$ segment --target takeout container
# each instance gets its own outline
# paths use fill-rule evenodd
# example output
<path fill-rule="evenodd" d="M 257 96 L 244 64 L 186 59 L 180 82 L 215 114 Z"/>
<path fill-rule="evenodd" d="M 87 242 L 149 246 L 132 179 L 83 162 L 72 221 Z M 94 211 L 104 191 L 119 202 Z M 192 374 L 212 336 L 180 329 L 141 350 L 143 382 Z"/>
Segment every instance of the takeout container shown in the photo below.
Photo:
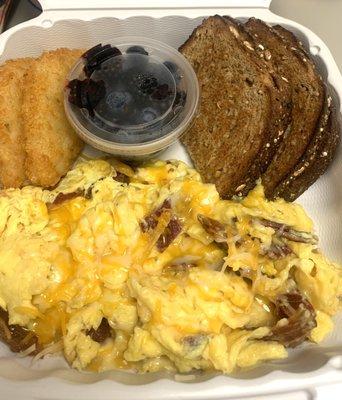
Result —
<path fill-rule="evenodd" d="M 335 329 L 328 339 L 320 345 L 306 344 L 290 352 L 288 360 L 264 364 L 257 368 L 232 376 L 198 374 L 194 376 L 174 376 L 163 373 L 144 375 L 138 375 L 123 371 L 116 371 L 97 374 L 81 373 L 70 369 L 61 358 L 48 358 L 31 365 L 31 359 L 22 359 L 10 352 L 5 345 L 0 344 L 0 399 L 89 399 L 152 400 L 195 400 L 251 398 L 284 399 L 331 399 L 335 383 L 342 382 L 342 314 L 335 319 Z M 322 40 L 304 26 L 273 14 L 268 10 L 270 0 L 217 0 L 213 2 L 202 0 L 174 0 L 170 3 L 150 0 L 128 0 L 120 2 L 109 0 L 42 0 L 43 12 L 39 17 L 14 27 L 0 36 L 0 46 L 1 62 L 11 58 L 40 55 L 42 51 L 59 47 L 88 48 L 98 43 L 110 42 L 117 36 L 137 35 L 159 40 L 176 48 L 183 43 L 205 16 L 220 14 L 245 19 L 253 16 L 271 23 L 281 24 L 295 33 L 312 51 L 322 74 L 334 88 L 334 94 L 339 105 L 342 98 L 342 77 L 329 50 Z M 329 171 L 298 199 L 314 220 L 321 242 L 321 247 L 330 258 L 342 263 L 342 187 L 340 182 L 342 171 L 342 155 L 339 151 Z M 180 144 L 176 143 L 163 154 L 162 158 L 176 158 L 191 162 Z M 88 148 L 88 155 L 94 153 Z"/>

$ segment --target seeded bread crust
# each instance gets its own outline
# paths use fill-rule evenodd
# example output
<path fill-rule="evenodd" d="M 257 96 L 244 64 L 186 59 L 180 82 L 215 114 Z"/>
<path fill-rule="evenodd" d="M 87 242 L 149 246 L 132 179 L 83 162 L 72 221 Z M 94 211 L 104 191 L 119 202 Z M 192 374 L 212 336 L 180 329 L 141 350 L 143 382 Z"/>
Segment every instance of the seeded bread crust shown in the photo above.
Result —
<path fill-rule="evenodd" d="M 322 112 L 325 100 L 325 91 L 323 82 L 310 58 L 297 46 L 294 46 L 294 40 L 298 40 L 291 36 L 291 41 L 281 35 L 274 29 L 262 21 L 252 18 L 245 24 L 246 29 L 257 40 L 261 43 L 263 47 L 271 53 L 278 73 L 282 78 L 290 83 L 292 90 L 292 123 L 267 170 L 262 176 L 265 192 L 268 198 L 273 198 L 277 187 L 296 166 L 300 162 L 301 158 L 315 133 L 315 129 L 319 122 L 319 119 Z"/>
<path fill-rule="evenodd" d="M 236 190 L 248 173 L 259 153 L 264 148 L 265 138 L 269 136 L 270 122 L 273 118 L 271 90 L 277 90 L 269 73 L 256 62 L 246 48 L 230 29 L 226 21 L 221 16 L 214 16 L 207 19 L 198 27 L 194 31 L 190 37 L 179 49 L 192 65 L 197 75 L 201 89 L 201 104 L 199 114 L 190 130 L 183 136 L 182 140 L 195 166 L 200 173 L 204 181 L 215 183 L 218 191 L 223 198 L 228 198 L 236 194 Z"/>
<path fill-rule="evenodd" d="M 341 128 L 335 106 L 331 102 L 331 97 L 327 99 L 328 108 L 328 112 L 322 114 L 320 127 L 312 142 L 311 142 L 302 158 L 295 168 L 283 182 L 276 188 L 275 197 L 279 197 L 283 198 L 287 201 L 293 201 L 306 191 L 320 176 L 324 174 L 330 165 L 336 153 L 340 140 L 340 132 Z"/>
<path fill-rule="evenodd" d="M 283 198 L 288 201 L 293 201 L 297 198 L 313 184 L 328 168 L 336 152 L 340 139 L 340 133 L 341 127 L 338 119 L 338 115 L 328 88 L 326 88 L 326 97 L 323 111 L 313 137 L 304 154 L 299 162 L 286 178 L 275 190 L 274 196 Z M 279 25 L 272 27 L 290 44 L 293 51 L 297 51 L 304 58 L 311 59 L 311 56 L 302 43 L 292 32 Z"/>
<path fill-rule="evenodd" d="M 275 25 L 271 27 L 286 41 L 293 47 L 292 50 L 296 51 L 300 51 L 304 54 L 302 56 L 310 58 L 310 56 L 306 49 L 304 48 L 303 44 L 292 32 L 280 25 Z"/>
<path fill-rule="evenodd" d="M 265 135 L 263 146 L 256 157 L 247 174 L 235 190 L 237 195 L 245 196 L 255 185 L 256 181 L 265 171 L 282 141 L 285 132 L 291 121 L 292 98 L 291 93 L 291 88 L 288 82 L 286 82 L 276 73 L 276 69 L 270 52 L 265 52 L 265 50 L 244 28 L 243 24 L 231 17 L 225 16 L 224 18 L 232 32 L 240 41 L 250 54 L 250 56 L 258 65 L 263 70 L 269 73 L 274 83 L 275 87 L 270 92 L 272 104 L 272 114 L 269 123 L 268 135 Z"/>

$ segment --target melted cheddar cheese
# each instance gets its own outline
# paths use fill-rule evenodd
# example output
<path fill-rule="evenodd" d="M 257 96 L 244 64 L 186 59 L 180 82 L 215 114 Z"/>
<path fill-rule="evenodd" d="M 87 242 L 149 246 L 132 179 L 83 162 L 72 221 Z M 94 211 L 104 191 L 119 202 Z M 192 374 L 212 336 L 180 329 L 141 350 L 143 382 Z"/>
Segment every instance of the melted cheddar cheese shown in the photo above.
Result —
<path fill-rule="evenodd" d="M 47 347 L 54 343 L 62 343 L 65 358 L 74 368 L 101 371 L 116 368 L 136 369 L 145 372 L 163 369 L 187 372 L 196 369 L 216 369 L 228 374 L 237 368 L 251 367 L 261 361 L 286 357 L 285 347 L 279 341 L 269 340 L 276 320 L 274 301 L 279 294 L 286 292 L 293 282 L 309 299 L 316 311 L 317 327 L 312 330 L 310 339 L 318 343 L 332 328 L 331 316 L 339 307 L 342 284 L 340 267 L 326 260 L 311 243 L 286 242 L 290 249 L 287 255 L 274 260 L 267 251 L 272 248 L 275 230 L 259 222 L 265 219 L 288 225 L 300 232 L 312 234 L 313 224 L 300 206 L 282 201 L 269 202 L 265 200 L 262 187 L 258 185 L 245 199 L 226 201 L 220 199 L 214 185 L 204 184 L 196 171 L 177 161 L 167 162 L 158 161 L 134 170 L 118 161 L 95 160 L 78 164 L 52 191 L 32 187 L 2 191 L 0 195 L 0 306 L 8 311 L 10 323 L 24 326 L 36 334 L 41 345 Z M 222 225 L 227 243 L 216 242 L 214 235 L 199 222 L 199 214 L 214 219 Z M 175 217 L 182 229 L 161 251 L 159 246 L 160 239 L 169 228 Z M 103 341 L 96 341 L 91 333 L 98 330 L 104 318 L 108 323 L 110 332 Z M 171 206 L 158 214 L 154 226 L 142 229 L 142 222 L 148 220 L 167 200 Z M 130 177 L 130 184 L 125 184 L 115 180 L 117 171 Z M 56 201 L 65 194 L 70 196 L 61 202 Z"/>

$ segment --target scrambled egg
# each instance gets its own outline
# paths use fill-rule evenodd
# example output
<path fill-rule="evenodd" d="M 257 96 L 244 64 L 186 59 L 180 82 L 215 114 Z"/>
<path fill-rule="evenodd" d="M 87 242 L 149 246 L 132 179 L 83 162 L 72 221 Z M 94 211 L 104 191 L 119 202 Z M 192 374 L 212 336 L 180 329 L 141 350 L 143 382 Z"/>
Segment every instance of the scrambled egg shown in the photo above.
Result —
<path fill-rule="evenodd" d="M 2 191 L 0 195 L 0 306 L 8 312 L 10 324 L 18 324 L 34 332 L 43 348 L 59 344 L 72 367 L 97 371 L 124 368 L 146 372 L 164 369 L 172 371 L 215 370 L 230 373 L 236 369 L 250 367 L 262 361 L 285 358 L 287 353 L 286 347 L 298 342 L 298 337 L 293 338 L 292 324 L 300 322 L 302 338 L 320 343 L 333 327 L 331 316 L 339 310 L 342 291 L 342 276 L 340 267 L 326 259 L 318 250 L 312 222 L 299 205 L 287 203 L 282 200 L 271 202 L 265 201 L 262 186 L 258 185 L 246 198 L 229 201 L 221 200 L 214 186 L 202 183 L 198 173 L 181 162 L 156 162 L 134 170 L 115 161 L 95 160 L 79 164 L 51 191 L 33 187 Z M 117 171 L 128 177 L 129 183 L 117 181 Z"/>

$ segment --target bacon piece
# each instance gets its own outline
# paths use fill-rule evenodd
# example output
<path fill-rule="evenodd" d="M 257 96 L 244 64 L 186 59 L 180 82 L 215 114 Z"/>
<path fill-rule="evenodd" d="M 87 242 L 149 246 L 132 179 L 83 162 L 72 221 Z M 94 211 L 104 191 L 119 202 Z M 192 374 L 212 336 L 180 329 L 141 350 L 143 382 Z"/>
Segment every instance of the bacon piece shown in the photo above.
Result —
<path fill-rule="evenodd" d="M 176 274 L 179 273 L 187 272 L 192 268 L 196 267 L 197 266 L 195 263 L 191 263 L 181 262 L 183 263 L 176 264 L 172 264 L 168 265 L 163 268 L 163 272 L 172 273 Z"/>
<path fill-rule="evenodd" d="M 179 220 L 176 216 L 171 216 L 170 222 L 169 222 L 164 231 L 159 237 L 156 243 L 157 248 L 159 252 L 163 252 L 181 232 L 182 228 L 181 224 Z M 153 211 L 139 223 L 141 229 L 144 233 L 148 231 L 154 230 L 158 225 L 158 221 L 162 214 L 167 211 L 170 212 L 171 208 L 171 203 L 170 199 L 166 199 L 158 208 Z"/>
<path fill-rule="evenodd" d="M 295 347 L 305 341 L 309 335 L 311 330 L 317 326 L 316 319 L 315 320 L 316 314 L 314 308 L 306 297 L 301 293 L 297 291 L 293 291 L 293 292 L 280 295 L 276 300 L 276 308 L 279 319 L 277 323 L 272 329 L 272 334 L 270 339 L 278 341 L 287 347 Z"/>
<path fill-rule="evenodd" d="M 41 349 L 38 342 L 38 337 L 34 333 L 23 327 L 19 325 L 9 325 L 8 314 L 5 310 L 0 307 L 0 340 L 7 344 L 12 352 L 23 352 L 35 344 L 35 348 L 30 355 L 36 355 Z"/>
<path fill-rule="evenodd" d="M 56 197 L 52 204 L 57 205 L 69 200 L 79 197 L 84 197 L 84 191 L 80 190 L 77 190 L 77 191 L 70 193 L 63 194 L 65 193 L 59 193 Z"/>
<path fill-rule="evenodd" d="M 102 318 L 101 322 L 97 329 L 91 328 L 91 329 L 87 331 L 87 335 L 94 341 L 100 343 L 104 342 L 107 338 L 111 337 L 111 329 L 107 319 L 106 318 Z"/>
<path fill-rule="evenodd" d="M 113 177 L 113 179 L 119 182 L 128 184 L 129 182 L 130 184 L 130 180 L 129 176 L 126 175 L 120 172 L 117 172 L 115 177 Z"/>
<path fill-rule="evenodd" d="M 165 199 L 163 203 L 142 220 L 139 225 L 141 229 L 144 233 L 157 227 L 159 217 L 161 216 L 163 212 L 167 210 L 171 210 L 171 203 L 170 199 Z"/>
<path fill-rule="evenodd" d="M 266 219 L 256 219 L 259 223 L 266 227 L 270 227 L 275 230 L 277 236 L 288 239 L 288 240 L 298 242 L 312 244 L 317 244 L 318 240 L 317 236 L 307 232 L 299 231 L 293 229 L 289 226 L 285 224 L 280 223 Z"/>
<path fill-rule="evenodd" d="M 292 253 L 292 250 L 283 242 L 279 240 L 276 242 L 272 242 L 271 246 L 268 248 L 263 250 L 262 254 L 267 256 L 272 259 L 275 260 L 283 258 Z"/>
<path fill-rule="evenodd" d="M 180 233 L 182 229 L 182 227 L 177 217 L 173 216 L 164 231 L 160 236 L 156 244 L 157 248 L 159 252 L 163 252 L 172 242 Z"/>
<path fill-rule="evenodd" d="M 206 232 L 213 237 L 214 241 L 217 243 L 226 243 L 227 241 L 227 235 L 225 225 L 218 221 L 212 218 L 205 216 L 202 214 L 198 214 L 197 218 Z"/>

